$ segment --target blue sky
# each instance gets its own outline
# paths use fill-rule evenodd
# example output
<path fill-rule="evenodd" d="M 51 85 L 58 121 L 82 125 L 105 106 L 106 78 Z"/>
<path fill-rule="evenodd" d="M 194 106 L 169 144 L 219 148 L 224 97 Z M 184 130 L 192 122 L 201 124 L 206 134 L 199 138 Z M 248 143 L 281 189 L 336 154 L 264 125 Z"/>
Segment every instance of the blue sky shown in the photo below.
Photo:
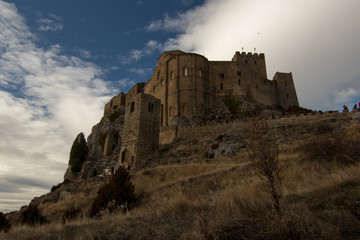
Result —
<path fill-rule="evenodd" d="M 61 182 L 67 166 L 69 152 L 73 140 L 80 131 L 89 136 L 92 126 L 99 122 L 106 102 L 121 91 L 127 92 L 136 82 L 148 81 L 162 51 L 175 49 L 202 54 L 210 60 L 230 60 L 237 50 L 251 52 L 255 51 L 265 53 L 269 80 L 278 71 L 293 73 L 300 105 L 308 108 L 322 110 L 340 110 L 344 104 L 351 107 L 360 100 L 360 47 L 360 22 L 358 18 L 359 0 L 301 0 L 176 0 L 172 1 L 158 0 L 109 0 L 105 1 L 85 0 L 70 1 L 66 0 L 0 0 L 0 211 L 10 211 L 28 203 L 34 197 L 48 192 L 51 186 Z"/>

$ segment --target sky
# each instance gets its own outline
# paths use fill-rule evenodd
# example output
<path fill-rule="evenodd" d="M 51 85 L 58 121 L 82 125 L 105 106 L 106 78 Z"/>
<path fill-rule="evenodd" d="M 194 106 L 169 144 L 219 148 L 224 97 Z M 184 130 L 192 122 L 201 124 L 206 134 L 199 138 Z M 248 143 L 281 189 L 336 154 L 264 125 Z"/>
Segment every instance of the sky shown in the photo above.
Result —
<path fill-rule="evenodd" d="M 53 185 L 62 182 L 67 165 L 71 146 L 78 133 L 83 132 L 87 137 L 91 132 L 91 127 L 100 121 L 105 103 L 121 91 L 126 92 L 136 83 L 147 81 L 151 76 L 157 60 L 163 51 L 178 49 L 187 52 L 194 52 L 205 56 L 210 60 L 230 60 L 236 51 L 265 53 L 267 69 L 269 80 L 277 72 L 292 72 L 300 105 L 315 110 L 341 110 L 344 104 L 350 108 L 360 100 L 360 23 L 358 15 L 360 1 L 356 0 L 189 0 L 75 0 L 0 0 L 0 212 L 10 212 L 28 204 L 32 198 L 47 193 Z"/>

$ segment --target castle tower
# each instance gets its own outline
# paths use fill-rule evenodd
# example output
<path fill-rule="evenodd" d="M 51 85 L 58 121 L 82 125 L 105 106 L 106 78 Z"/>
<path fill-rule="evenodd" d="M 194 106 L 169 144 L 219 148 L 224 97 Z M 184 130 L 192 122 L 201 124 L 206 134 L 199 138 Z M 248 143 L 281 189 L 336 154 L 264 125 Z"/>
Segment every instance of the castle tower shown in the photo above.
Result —
<path fill-rule="evenodd" d="M 161 100 L 160 117 L 160 123 L 162 126 L 170 124 L 172 119 L 181 115 L 190 116 L 203 116 L 214 100 L 214 94 L 210 93 L 208 77 L 208 59 L 198 54 L 191 53 L 187 53 L 180 51 L 169 51 L 164 53 L 159 57 L 157 65 L 151 78 L 146 84 L 144 88 L 144 93 L 152 95 Z"/>
<path fill-rule="evenodd" d="M 299 106 L 299 104 L 297 96 L 293 79 L 292 73 L 283 73 L 277 72 L 274 76 L 273 80 L 276 81 L 276 88 L 278 99 L 278 105 L 282 106 L 285 110 L 289 108 L 291 106 Z"/>
<path fill-rule="evenodd" d="M 139 91 L 138 93 L 134 94 L 138 89 L 134 87 L 126 96 L 126 103 L 124 127 L 122 142 L 119 159 L 119 165 L 137 167 L 143 167 L 145 164 L 148 157 L 159 149 L 159 129 L 160 125 L 159 123 L 160 101 L 152 96 Z"/>

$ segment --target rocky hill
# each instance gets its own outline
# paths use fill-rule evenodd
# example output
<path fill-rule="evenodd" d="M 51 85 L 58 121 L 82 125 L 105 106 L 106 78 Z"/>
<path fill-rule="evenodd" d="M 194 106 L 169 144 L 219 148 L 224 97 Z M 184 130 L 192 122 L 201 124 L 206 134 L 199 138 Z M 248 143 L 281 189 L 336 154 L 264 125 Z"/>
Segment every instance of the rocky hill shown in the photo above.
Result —
<path fill-rule="evenodd" d="M 263 114 L 268 117 L 266 121 L 271 131 L 275 133 L 279 154 L 282 184 L 281 190 L 282 196 L 281 204 L 284 214 L 280 222 L 274 222 L 271 201 L 249 155 L 249 138 L 252 134 L 248 126 L 253 119 L 231 115 L 231 118 L 218 115 L 213 121 L 191 126 L 187 124 L 177 126 L 176 138 L 171 143 L 161 145 L 157 154 L 149 157 L 145 168 L 130 170 L 137 200 L 133 209 L 125 214 L 118 213 L 109 217 L 103 216 L 102 220 L 89 219 L 89 211 L 97 192 L 109 179 L 118 161 L 121 139 L 113 133 L 122 133 L 124 110 L 120 108 L 101 120 L 93 129 L 87 140 L 88 155 L 79 172 L 72 174 L 70 165 L 62 183 L 53 187 L 50 193 L 32 200 L 31 204 L 36 205 L 50 224 L 44 226 L 34 233 L 34 239 L 49 239 L 55 236 L 62 238 L 72 233 L 80 239 L 119 239 L 221 239 L 256 238 L 269 238 L 278 239 L 278 237 L 307 239 L 311 236 L 315 238 L 360 238 L 360 164 L 359 153 L 360 135 L 360 111 L 345 114 L 335 113 L 317 113 L 286 115 L 280 118 L 275 114 Z M 5 239 L 21 239 L 27 228 L 19 226 L 10 234 L 0 236 Z M 72 208 L 78 212 L 79 219 L 61 226 L 65 215 Z M 21 216 L 28 207 L 24 207 L 19 212 L 8 214 L 7 218 L 13 226 L 20 222 Z M 111 133 L 115 137 L 111 146 L 105 146 L 104 135 Z M 109 148 L 109 152 L 104 154 L 105 148 Z M 305 235 L 308 231 L 312 231 L 312 235 Z M 274 223 L 278 229 L 274 231 Z"/>

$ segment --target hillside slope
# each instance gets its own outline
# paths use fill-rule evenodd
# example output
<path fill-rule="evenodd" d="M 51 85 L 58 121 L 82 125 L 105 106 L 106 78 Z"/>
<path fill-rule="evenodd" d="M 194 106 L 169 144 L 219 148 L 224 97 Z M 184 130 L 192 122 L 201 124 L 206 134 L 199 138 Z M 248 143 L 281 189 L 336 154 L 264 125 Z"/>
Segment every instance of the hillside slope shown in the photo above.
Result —
<path fill-rule="evenodd" d="M 360 161 L 359 157 L 360 133 L 359 120 L 352 120 L 355 114 L 325 114 L 283 118 L 268 121 L 269 127 L 276 132 L 281 170 L 282 184 L 281 208 L 284 214 L 279 218 L 273 210 L 271 198 L 267 190 L 246 150 L 249 133 L 244 121 L 226 123 L 210 126 L 183 128 L 178 130 L 178 138 L 171 144 L 162 146 L 158 155 L 153 157 L 146 168 L 132 172 L 132 179 L 138 199 L 134 208 L 125 214 L 120 212 L 104 216 L 100 219 L 92 219 L 88 217 L 88 211 L 98 189 L 109 176 L 98 176 L 85 181 L 65 182 L 59 188 L 45 196 L 35 199 L 46 218 L 53 223 L 35 228 L 24 226 L 14 227 L 9 234 L 0 234 L 0 239 L 295 239 L 360 239 Z M 61 224 L 60 219 L 71 206 L 83 210 L 83 216 L 76 220 Z"/>

